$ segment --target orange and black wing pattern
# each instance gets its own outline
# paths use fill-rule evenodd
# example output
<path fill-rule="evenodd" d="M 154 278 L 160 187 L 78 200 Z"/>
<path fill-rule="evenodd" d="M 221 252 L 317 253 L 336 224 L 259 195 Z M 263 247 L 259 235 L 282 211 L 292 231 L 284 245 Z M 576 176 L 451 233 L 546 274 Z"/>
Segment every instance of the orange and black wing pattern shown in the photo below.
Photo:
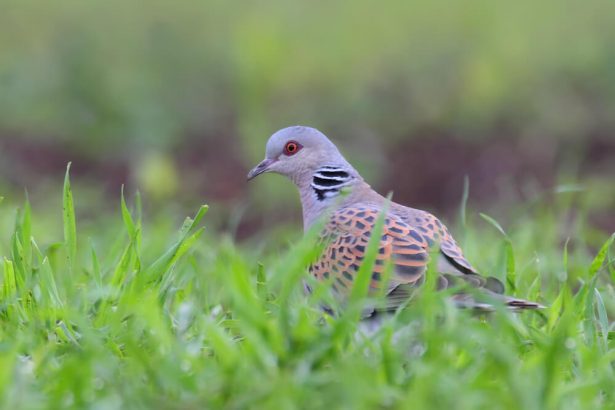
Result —
<path fill-rule="evenodd" d="M 366 206 L 348 206 L 340 209 L 333 214 L 323 233 L 323 238 L 327 243 L 323 255 L 309 270 L 319 280 L 331 279 L 333 288 L 339 293 L 346 294 L 351 287 L 365 256 L 370 239 L 380 212 L 377 208 Z M 385 288 L 389 291 L 402 284 L 414 285 L 422 282 L 429 259 L 430 239 L 421 234 L 418 229 L 410 226 L 398 217 L 388 214 L 385 219 L 378 248 L 378 252 L 371 276 L 370 289 L 375 290 Z M 388 284 L 382 283 L 385 266 L 389 260 L 392 265 L 392 273 Z"/>
<path fill-rule="evenodd" d="M 423 282 L 432 246 L 440 246 L 440 260 L 444 259 L 447 263 L 444 270 L 438 272 L 437 284 L 440 289 L 454 287 L 460 289 L 453 298 L 459 306 L 479 308 L 487 306 L 476 302 L 471 295 L 461 290 L 466 286 L 483 289 L 486 294 L 499 296 L 512 309 L 535 309 L 542 306 L 533 302 L 502 296 L 504 285 L 495 278 L 482 276 L 467 262 L 458 246 L 446 228 L 431 214 L 420 211 L 408 216 L 389 212 L 384 219 L 384 224 L 379 240 L 378 251 L 371 275 L 370 291 L 383 290 L 387 293 L 387 308 L 395 308 L 401 305 L 410 297 L 415 286 Z M 322 236 L 325 243 L 325 249 L 319 260 L 310 267 L 310 271 L 315 278 L 321 280 L 331 280 L 333 289 L 343 298 L 352 287 L 360 267 L 364 260 L 370 240 L 381 211 L 378 206 L 366 205 L 354 205 L 344 207 L 334 212 L 324 230 Z M 390 276 L 385 283 L 384 273 L 389 264 L 392 268 Z"/>
<path fill-rule="evenodd" d="M 428 246 L 432 246 L 435 243 L 439 243 L 441 252 L 451 264 L 462 273 L 473 274 L 478 274 L 478 272 L 465 258 L 461 250 L 448 230 L 445 225 L 440 222 L 435 216 L 427 212 L 421 211 L 414 214 L 414 216 L 403 218 L 405 222 L 414 227 L 419 233 L 428 242 Z"/>

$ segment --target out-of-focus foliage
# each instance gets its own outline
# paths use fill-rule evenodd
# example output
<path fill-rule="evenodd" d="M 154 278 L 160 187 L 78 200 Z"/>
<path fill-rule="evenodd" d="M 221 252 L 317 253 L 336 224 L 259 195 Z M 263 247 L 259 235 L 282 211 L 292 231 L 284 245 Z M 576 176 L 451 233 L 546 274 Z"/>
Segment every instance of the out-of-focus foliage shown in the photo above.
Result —
<path fill-rule="evenodd" d="M 214 203 L 243 201 L 245 169 L 261 157 L 265 138 L 278 127 L 298 123 L 320 127 L 336 140 L 368 179 L 384 190 L 394 189 L 399 200 L 448 209 L 459 199 L 462 174 L 469 174 L 481 203 L 527 200 L 500 194 L 495 184 L 511 187 L 511 178 L 519 179 L 523 189 L 538 183 L 548 189 L 562 176 L 564 182 L 578 182 L 597 154 L 613 152 L 613 139 L 615 103 L 615 6 L 611 1 L 561 2 L 421 1 L 392 1 L 382 4 L 360 0 L 351 3 L 270 1 L 258 2 L 191 1 L 134 3 L 114 0 L 83 2 L 67 1 L 1 0 L 0 29 L 0 186 L 35 190 L 72 160 L 76 177 L 117 192 L 121 183 L 132 183 L 153 197 L 168 198 L 179 191 L 183 198 L 206 198 Z M 273 178 L 259 182 L 254 199 L 260 208 L 281 213 L 296 200 L 290 189 Z M 607 185 L 612 167 L 598 167 L 598 185 Z"/>
<path fill-rule="evenodd" d="M 448 210 L 458 201 L 463 174 L 469 174 L 477 200 L 483 204 L 525 201 L 529 196 L 503 194 L 500 187 L 519 186 L 523 192 L 548 189 L 560 183 L 593 184 L 609 198 L 615 197 L 608 183 L 615 171 L 607 158 L 615 152 L 615 47 L 615 6 L 611 1 L 561 2 L 423 1 L 389 1 L 385 5 L 363 0 L 351 3 L 266 1 L 260 2 L 191 1 L 134 3 L 115 0 L 83 2 L 67 1 L 2 0 L 0 23 L 0 187 L 36 190 L 72 159 L 76 178 L 108 188 L 115 194 L 122 183 L 130 183 L 154 198 L 168 198 L 180 192 L 180 198 L 235 204 L 244 200 L 246 169 L 261 157 L 266 136 L 282 126 L 299 123 L 317 126 L 332 136 L 363 174 L 381 190 L 395 190 L 397 200 Z M 272 178 L 259 181 L 253 201 L 270 216 L 297 202 L 291 189 Z M 599 205 L 606 209 L 615 205 L 607 198 Z"/>
<path fill-rule="evenodd" d="M 361 0 L 352 3 L 267 1 L 259 2 L 186 1 L 137 3 L 117 1 L 57 2 L 3 0 L 0 18 L 0 118 L 4 128 L 38 135 L 69 138 L 95 152 L 133 145 L 166 145 L 190 131 L 206 132 L 209 138 L 237 132 L 258 149 L 265 133 L 282 124 L 306 122 L 335 127 L 348 137 L 365 127 L 389 138 L 407 137 L 409 131 L 426 125 L 453 129 L 469 136 L 507 125 L 526 135 L 582 139 L 587 133 L 614 126 L 615 92 L 614 4 L 610 1 L 562 2 L 419 1 L 393 1 L 382 4 Z"/>

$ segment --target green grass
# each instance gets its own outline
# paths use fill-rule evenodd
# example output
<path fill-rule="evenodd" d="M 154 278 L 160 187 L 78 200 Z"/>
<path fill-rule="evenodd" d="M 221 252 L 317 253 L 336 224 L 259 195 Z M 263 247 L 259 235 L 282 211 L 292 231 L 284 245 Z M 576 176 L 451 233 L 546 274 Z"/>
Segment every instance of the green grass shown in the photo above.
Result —
<path fill-rule="evenodd" d="M 354 293 L 351 309 L 336 319 L 322 315 L 319 304 L 328 298 L 324 285 L 317 286 L 312 297 L 305 297 L 301 291 L 306 266 L 317 253 L 316 231 L 287 247 L 272 237 L 269 245 L 239 246 L 226 236 L 203 231 L 208 207 L 201 207 L 193 218 L 187 218 L 176 235 L 158 223 L 147 226 L 138 194 L 128 203 L 122 192 L 116 223 L 104 223 L 95 228 L 81 227 L 79 197 L 74 199 L 67 170 L 63 193 L 63 211 L 51 209 L 63 223 L 63 239 L 38 242 L 37 220 L 27 201 L 18 210 L 12 230 L 4 225 L 0 247 L 2 262 L 0 309 L 0 405 L 4 408 L 158 408 L 162 409 L 211 408 L 481 408 L 566 409 L 615 407 L 615 331 L 609 317 L 615 310 L 613 237 L 590 228 L 581 209 L 570 223 L 570 197 L 559 195 L 517 212 L 523 215 L 504 228 L 490 217 L 486 223 L 463 205 L 463 228 L 456 229 L 469 257 L 482 269 L 507 281 L 507 290 L 517 296 L 537 300 L 549 306 L 545 311 L 516 314 L 501 310 L 483 318 L 454 308 L 445 295 L 425 287 L 406 309 L 387 320 L 374 335 L 360 337 L 357 328 L 361 288 Z M 10 211 L 6 203 L 0 204 L 1 222 Z"/>

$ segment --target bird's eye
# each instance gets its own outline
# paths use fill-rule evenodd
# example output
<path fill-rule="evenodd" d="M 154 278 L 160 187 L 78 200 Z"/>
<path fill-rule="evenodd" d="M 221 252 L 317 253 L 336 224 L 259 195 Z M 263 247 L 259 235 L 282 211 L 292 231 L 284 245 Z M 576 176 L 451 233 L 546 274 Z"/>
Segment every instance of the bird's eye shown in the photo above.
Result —
<path fill-rule="evenodd" d="M 291 142 L 287 142 L 284 148 L 284 154 L 288 156 L 290 156 L 296 154 L 302 147 L 299 143 L 294 141 L 289 141 Z"/>

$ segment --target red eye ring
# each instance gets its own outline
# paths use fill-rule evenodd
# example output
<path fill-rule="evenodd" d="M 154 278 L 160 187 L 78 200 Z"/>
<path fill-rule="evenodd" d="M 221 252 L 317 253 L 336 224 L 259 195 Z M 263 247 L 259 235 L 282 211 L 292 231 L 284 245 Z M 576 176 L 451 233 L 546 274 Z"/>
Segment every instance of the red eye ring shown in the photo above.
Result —
<path fill-rule="evenodd" d="M 291 156 L 297 153 L 302 147 L 302 145 L 295 141 L 291 141 L 287 142 L 284 148 L 284 154 L 287 156 Z"/>

